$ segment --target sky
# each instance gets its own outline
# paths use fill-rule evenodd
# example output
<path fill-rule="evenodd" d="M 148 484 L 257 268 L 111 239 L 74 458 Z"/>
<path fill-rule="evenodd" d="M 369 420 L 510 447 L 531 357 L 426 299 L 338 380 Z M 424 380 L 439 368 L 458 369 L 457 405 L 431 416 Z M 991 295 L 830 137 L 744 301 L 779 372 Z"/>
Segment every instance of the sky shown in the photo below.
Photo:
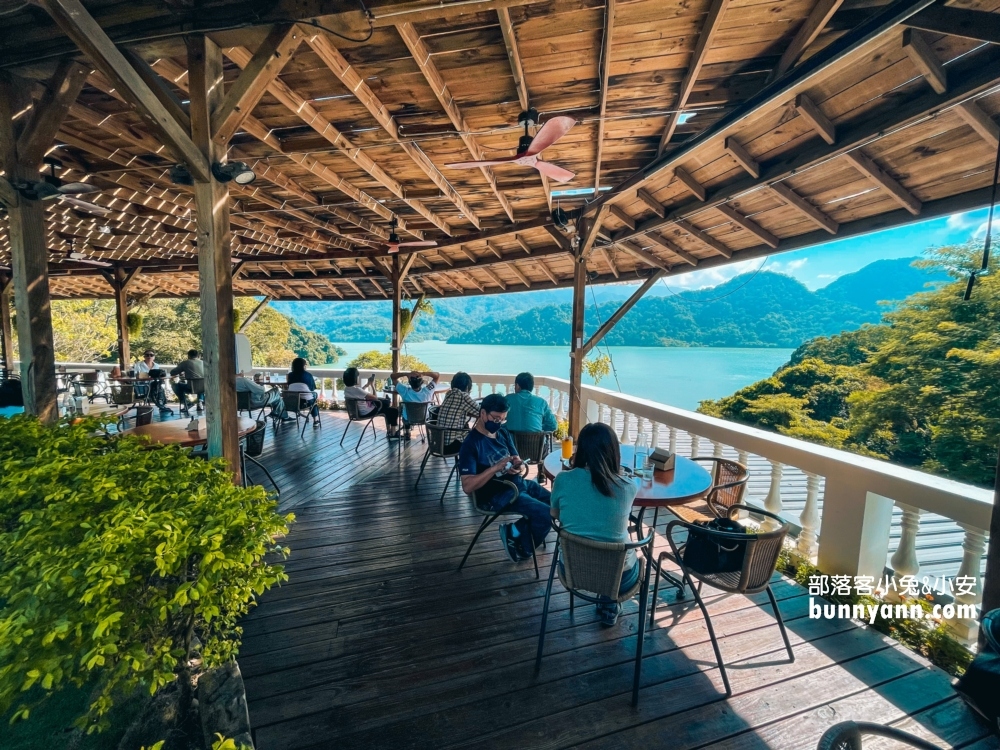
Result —
<path fill-rule="evenodd" d="M 765 270 L 787 274 L 797 279 L 812 290 L 824 287 L 838 277 L 858 270 L 876 260 L 919 256 L 928 247 L 963 243 L 973 239 L 981 241 L 985 237 L 988 209 L 985 208 L 894 228 L 871 234 L 834 241 L 761 259 L 746 261 L 676 276 L 669 280 L 669 286 L 676 290 L 693 289 L 714 286 L 740 274 L 757 270 L 763 264 Z"/>

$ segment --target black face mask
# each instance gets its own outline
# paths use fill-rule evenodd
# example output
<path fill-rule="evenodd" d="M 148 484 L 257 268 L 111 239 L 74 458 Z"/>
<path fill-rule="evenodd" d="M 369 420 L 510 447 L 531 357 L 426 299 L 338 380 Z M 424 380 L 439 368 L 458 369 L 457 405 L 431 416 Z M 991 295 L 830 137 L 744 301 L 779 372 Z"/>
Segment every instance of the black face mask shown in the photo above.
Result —
<path fill-rule="evenodd" d="M 497 421 L 489 420 L 485 420 L 484 425 L 485 429 L 490 433 L 496 434 L 503 426 L 503 423 Z"/>

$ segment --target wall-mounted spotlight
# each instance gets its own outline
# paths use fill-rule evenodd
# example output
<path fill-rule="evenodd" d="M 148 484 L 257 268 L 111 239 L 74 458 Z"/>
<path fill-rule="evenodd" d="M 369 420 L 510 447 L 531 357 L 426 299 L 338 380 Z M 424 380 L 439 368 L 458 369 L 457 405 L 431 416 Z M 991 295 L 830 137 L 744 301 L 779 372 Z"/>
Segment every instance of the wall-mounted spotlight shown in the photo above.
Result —
<path fill-rule="evenodd" d="M 193 185 L 193 179 L 187 167 L 182 164 L 175 164 L 169 168 L 169 178 L 172 183 L 178 185 Z"/>
<path fill-rule="evenodd" d="M 212 164 L 212 174 L 218 181 L 224 183 L 232 181 L 240 185 L 247 185 L 253 183 L 256 178 L 255 173 L 251 170 L 245 162 L 233 161 L 225 164 L 215 163 Z"/>

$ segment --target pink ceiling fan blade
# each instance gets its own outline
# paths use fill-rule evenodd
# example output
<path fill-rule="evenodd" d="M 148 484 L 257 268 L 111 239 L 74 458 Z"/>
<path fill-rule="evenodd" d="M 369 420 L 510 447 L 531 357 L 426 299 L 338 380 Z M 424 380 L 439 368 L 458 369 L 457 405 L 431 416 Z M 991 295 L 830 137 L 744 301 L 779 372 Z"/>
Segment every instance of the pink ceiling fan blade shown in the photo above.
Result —
<path fill-rule="evenodd" d="M 462 169 L 486 167 L 508 163 L 513 161 L 520 157 L 517 155 L 508 157 L 502 157 L 492 160 L 472 161 L 453 163 L 449 163 L 444 166 L 455 169 Z"/>
<path fill-rule="evenodd" d="M 436 241 L 430 240 L 432 241 L 417 241 L 397 243 L 396 247 L 432 247 L 437 245 Z"/>
<path fill-rule="evenodd" d="M 539 160 L 535 163 L 535 167 L 540 172 L 550 178 L 562 183 L 568 182 L 575 177 L 575 173 L 551 163 Z"/>
<path fill-rule="evenodd" d="M 58 198 L 63 202 L 68 203 L 81 210 L 88 213 L 94 214 L 98 216 L 108 216 L 114 212 L 92 203 L 74 198 L 68 195 L 59 195 Z"/>
<path fill-rule="evenodd" d="M 546 148 L 552 145 L 569 132 L 575 124 L 575 119 L 565 116 L 559 116 L 548 120 L 541 128 L 532 141 L 530 146 L 525 154 L 527 156 L 539 154 Z"/>

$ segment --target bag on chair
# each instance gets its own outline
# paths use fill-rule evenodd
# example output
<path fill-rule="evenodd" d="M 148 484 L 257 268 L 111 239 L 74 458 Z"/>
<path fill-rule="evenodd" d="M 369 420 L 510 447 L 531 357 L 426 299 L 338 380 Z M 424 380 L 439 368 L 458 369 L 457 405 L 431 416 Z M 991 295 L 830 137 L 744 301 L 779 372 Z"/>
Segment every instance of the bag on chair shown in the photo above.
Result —
<path fill-rule="evenodd" d="M 975 658 L 955 685 L 955 690 L 973 709 L 987 720 L 994 733 L 1000 734 L 1000 641 L 997 636 L 1000 635 L 1000 609 L 989 612 L 982 618 L 981 627 L 986 638 L 987 645 Z"/>
<path fill-rule="evenodd" d="M 688 536 L 682 554 L 682 559 L 685 566 L 698 573 L 707 574 L 741 571 L 746 553 L 746 541 L 716 538 L 711 535 L 700 531 L 699 527 L 714 531 L 745 534 L 745 529 L 737 522 L 729 519 L 721 518 L 708 521 L 696 522 L 693 527 L 688 527 Z"/>

